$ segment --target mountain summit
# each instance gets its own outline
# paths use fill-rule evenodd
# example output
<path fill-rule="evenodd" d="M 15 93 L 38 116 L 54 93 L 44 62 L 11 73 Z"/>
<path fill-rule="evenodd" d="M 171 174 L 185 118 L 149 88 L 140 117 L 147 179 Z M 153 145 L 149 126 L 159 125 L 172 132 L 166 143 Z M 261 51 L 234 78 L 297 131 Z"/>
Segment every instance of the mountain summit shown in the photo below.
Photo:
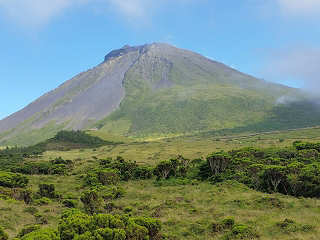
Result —
<path fill-rule="evenodd" d="M 221 63 L 213 61 L 198 54 L 187 50 L 180 49 L 164 43 L 156 43 L 139 46 L 125 46 L 106 55 L 104 61 L 96 67 L 80 74 L 69 80 L 54 90 L 47 93 L 21 110 L 0 121 L 0 144 L 31 144 L 53 136 L 56 132 L 62 129 L 80 129 L 97 128 L 113 134 L 140 137 L 168 136 L 210 131 L 222 131 L 230 129 L 256 130 L 277 129 L 292 127 L 303 127 L 317 124 L 318 116 L 303 121 L 306 109 L 302 111 L 298 106 L 279 106 L 278 99 L 287 96 L 297 96 L 297 90 L 281 85 L 269 83 L 237 71 Z M 289 118 L 293 114 L 298 122 Z"/>

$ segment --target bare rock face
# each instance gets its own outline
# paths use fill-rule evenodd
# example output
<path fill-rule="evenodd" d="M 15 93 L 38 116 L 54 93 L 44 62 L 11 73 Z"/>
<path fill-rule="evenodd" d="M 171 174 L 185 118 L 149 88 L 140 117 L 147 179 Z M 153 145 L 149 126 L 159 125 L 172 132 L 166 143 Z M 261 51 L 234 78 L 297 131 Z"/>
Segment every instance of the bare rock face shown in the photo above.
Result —
<path fill-rule="evenodd" d="M 134 66 L 157 43 L 150 45 L 146 45 L 133 47 L 125 46 L 121 49 L 115 50 L 106 55 L 104 62 L 89 71 L 81 73 L 52 91 L 47 93 L 21 110 L 0 121 L 0 133 L 19 127 L 24 121 L 29 123 L 23 126 L 29 129 L 40 128 L 53 121 L 57 123 L 66 123 L 66 127 L 77 129 L 81 129 L 86 127 L 92 123 L 101 119 L 106 116 L 117 108 L 125 95 L 125 90 L 123 86 L 123 82 L 126 74 L 132 66 Z M 162 81 L 155 87 L 168 86 L 170 85 L 168 78 L 168 71 L 170 71 L 170 63 L 168 62 L 164 70 Z M 149 72 L 149 69 L 144 70 Z"/>
<path fill-rule="evenodd" d="M 107 115 L 118 107 L 125 95 L 125 91 L 123 85 L 123 81 L 126 73 L 137 60 L 141 56 L 143 47 L 135 47 L 131 48 L 127 48 L 114 51 L 107 55 L 104 62 L 92 69 L 76 76 L 63 84 L 56 89 L 47 93 L 21 110 L 6 118 L 0 121 L 0 133 L 16 128 L 20 131 L 28 129 L 34 129 L 41 128 L 53 121 L 58 124 L 64 122 L 66 127 L 77 129 L 81 129 L 87 126 L 91 123 L 99 120 Z M 21 123 L 29 122 L 22 127 Z M 14 130 L 8 137 L 15 134 Z"/>

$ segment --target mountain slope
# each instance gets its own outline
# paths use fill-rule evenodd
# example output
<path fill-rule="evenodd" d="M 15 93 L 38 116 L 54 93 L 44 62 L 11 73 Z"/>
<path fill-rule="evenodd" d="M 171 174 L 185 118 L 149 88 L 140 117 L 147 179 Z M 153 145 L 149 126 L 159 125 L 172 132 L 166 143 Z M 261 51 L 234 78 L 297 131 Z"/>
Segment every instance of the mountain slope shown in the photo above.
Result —
<path fill-rule="evenodd" d="M 169 45 L 157 43 L 135 47 L 126 46 L 118 50 L 113 51 L 106 56 L 104 62 L 89 71 L 82 73 L 41 97 L 20 111 L 0 121 L 0 144 L 31 144 L 45 139 L 54 135 L 60 129 L 85 129 L 95 127 L 112 134 L 142 137 L 152 137 L 188 134 L 212 130 L 237 129 L 252 125 L 261 130 L 265 129 L 265 124 L 260 124 L 270 119 L 287 118 L 283 116 L 277 116 L 275 112 L 279 105 L 276 101 L 284 96 L 299 97 L 299 92 L 295 89 L 257 79 L 242 73 L 190 51 L 179 49 Z M 312 111 L 311 117 L 306 121 L 299 122 L 303 127 L 317 125 L 320 115 L 317 111 Z M 303 118 L 301 111 L 295 106 L 281 104 L 280 108 L 284 108 L 283 112 L 289 111 L 293 115 L 297 114 Z M 292 118 L 275 128 L 287 128 L 293 125 L 297 125 Z"/>

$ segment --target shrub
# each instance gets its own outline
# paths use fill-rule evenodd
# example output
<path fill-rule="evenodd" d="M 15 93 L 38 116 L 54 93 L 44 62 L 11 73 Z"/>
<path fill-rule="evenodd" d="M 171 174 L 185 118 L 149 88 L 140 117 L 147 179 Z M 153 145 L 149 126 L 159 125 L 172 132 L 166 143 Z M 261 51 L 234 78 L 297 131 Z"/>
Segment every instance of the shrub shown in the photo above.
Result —
<path fill-rule="evenodd" d="M 262 185 L 265 186 L 265 190 L 267 191 L 276 192 L 278 191 L 279 184 L 283 183 L 286 179 L 286 174 L 285 172 L 286 168 L 282 166 L 276 165 L 268 165 L 270 166 L 265 166 L 265 167 L 261 175 L 261 177 Z"/>
<path fill-rule="evenodd" d="M 56 164 L 62 164 L 71 166 L 73 165 L 73 161 L 71 160 L 65 160 L 61 158 L 63 157 L 59 157 L 55 159 L 50 161 L 50 163 L 55 165 Z"/>
<path fill-rule="evenodd" d="M 35 231 L 32 232 L 23 236 L 21 239 L 22 240 L 60 240 L 58 232 L 52 229 L 48 228 L 44 229 L 42 229 Z"/>
<path fill-rule="evenodd" d="M 106 192 L 104 193 L 102 197 L 106 200 L 111 200 L 120 198 L 124 196 L 125 192 L 125 190 L 121 187 L 116 186 L 112 186 L 112 187 L 107 188 Z"/>
<path fill-rule="evenodd" d="M 259 235 L 250 227 L 246 225 L 238 224 L 233 226 L 231 231 L 225 234 L 223 238 L 224 240 L 241 239 L 247 240 L 250 239 L 254 239 L 259 238 Z"/>
<path fill-rule="evenodd" d="M 78 203 L 76 200 L 69 199 L 65 199 L 65 201 L 64 199 L 62 203 L 65 207 L 70 208 L 76 208 Z"/>
<path fill-rule="evenodd" d="M 99 182 L 104 185 L 113 185 L 118 183 L 120 179 L 119 176 L 118 171 L 117 171 L 113 169 L 104 169 L 97 172 Z"/>
<path fill-rule="evenodd" d="M 33 199 L 32 198 L 32 194 L 33 194 L 31 189 L 25 189 L 27 190 L 23 190 L 21 193 L 22 196 L 24 201 L 26 204 L 30 204 L 31 203 Z"/>
<path fill-rule="evenodd" d="M 235 221 L 233 218 L 226 218 L 224 219 L 223 220 L 219 222 L 215 222 L 210 224 L 210 230 L 215 233 L 218 233 L 223 231 L 227 229 L 232 229 L 233 225 L 234 227 Z"/>
<path fill-rule="evenodd" d="M 100 169 L 92 171 L 87 174 L 84 179 L 85 183 L 85 185 L 93 187 L 93 186 L 108 185 L 113 185 L 118 183 L 120 179 L 118 170 L 114 169 L 106 168 L 108 169 Z"/>
<path fill-rule="evenodd" d="M 35 231 L 40 230 L 40 225 L 31 225 L 24 227 L 19 233 L 17 236 L 19 238 L 20 238 L 26 235 L 27 234 L 28 234 Z"/>
<path fill-rule="evenodd" d="M 24 176 L 20 174 L 14 173 L 4 172 L 0 171 L 0 186 L 11 188 L 22 187 L 22 188 L 27 186 L 28 182 L 28 179 Z"/>
<path fill-rule="evenodd" d="M 77 210 L 70 210 L 62 214 L 58 229 L 62 240 L 80 239 L 84 240 L 91 239 L 99 239 L 122 240 L 128 239 L 137 240 L 153 239 L 158 235 L 161 228 L 161 224 L 158 220 L 146 218 L 131 218 L 125 215 L 120 215 L 98 214 L 91 216 L 84 214 Z"/>
<path fill-rule="evenodd" d="M 126 160 L 119 156 L 114 160 L 110 158 L 100 160 L 100 164 L 102 167 L 117 170 L 119 174 L 121 180 L 127 181 L 131 179 L 148 179 L 152 177 L 152 169 L 148 167 L 143 166 L 139 166 L 136 162 Z"/>
<path fill-rule="evenodd" d="M 157 180 L 163 179 L 167 179 L 171 177 L 186 177 L 189 168 L 190 162 L 190 160 L 186 159 L 181 156 L 178 156 L 178 157 L 174 159 L 170 159 L 169 161 L 161 161 L 155 168 L 153 172 L 156 177 L 157 175 Z"/>
<path fill-rule="evenodd" d="M 136 168 L 134 172 L 134 179 L 148 179 L 152 178 L 153 174 L 153 168 L 148 167 L 144 166 L 140 166 Z"/>
<path fill-rule="evenodd" d="M 38 192 L 41 197 L 51 198 L 52 199 L 58 197 L 58 196 L 55 191 L 55 187 L 54 184 L 39 184 L 39 192 Z"/>
<path fill-rule="evenodd" d="M 130 206 L 128 206 L 124 208 L 124 212 L 128 214 L 132 212 L 133 210 L 134 209 Z"/>
<path fill-rule="evenodd" d="M 22 165 L 13 167 L 11 170 L 14 172 L 25 174 L 42 174 L 47 175 L 51 174 L 60 175 L 64 175 L 66 174 L 68 170 L 72 169 L 74 163 L 70 160 L 65 160 L 60 157 L 48 162 L 29 162 L 25 163 Z"/>
<path fill-rule="evenodd" d="M 80 144 L 85 145 L 92 147 L 96 147 L 104 145 L 108 143 L 110 143 L 103 140 L 98 137 L 92 136 L 82 131 L 68 131 L 65 130 L 58 132 L 54 138 L 53 139 L 57 141 L 67 142 Z"/>
<path fill-rule="evenodd" d="M 39 210 L 35 207 L 28 207 L 24 209 L 24 212 L 31 213 L 29 214 L 36 215 L 34 214 L 38 213 Z"/>
<path fill-rule="evenodd" d="M 3 228 L 1 226 L 0 229 L 0 240 L 8 240 L 8 234 L 4 232 Z"/>
<path fill-rule="evenodd" d="M 294 147 L 298 150 L 308 150 L 313 149 L 318 151 L 319 153 L 320 151 L 320 143 L 307 143 L 297 142 L 297 141 L 293 143 Z"/>
<path fill-rule="evenodd" d="M 43 197 L 34 201 L 34 204 L 41 206 L 43 205 L 47 205 L 51 203 L 51 200 L 49 198 Z"/>
<path fill-rule="evenodd" d="M 308 225 L 302 225 L 295 222 L 294 220 L 290 219 L 285 219 L 281 222 L 277 222 L 276 225 L 276 227 L 281 231 L 285 233 L 302 232 L 307 232 L 312 231 L 314 230 L 314 226 Z"/>
<path fill-rule="evenodd" d="M 48 220 L 47 216 L 44 216 L 40 214 L 36 214 L 34 215 L 36 219 L 36 223 L 39 224 L 43 224 L 41 225 L 45 224 L 48 224 Z"/>
<path fill-rule="evenodd" d="M 102 208 L 102 198 L 101 198 L 96 190 L 88 190 L 90 191 L 85 191 L 81 196 L 81 200 L 84 205 L 85 211 L 90 214 L 92 214 L 100 212 Z"/>
<path fill-rule="evenodd" d="M 160 220 L 155 219 L 151 218 L 147 218 L 139 217 L 138 218 L 134 218 L 134 222 L 139 225 L 142 226 L 146 227 L 148 230 L 148 234 L 151 238 L 151 239 L 157 235 L 160 232 L 161 228 L 161 224 Z"/>
<path fill-rule="evenodd" d="M 154 170 L 154 175 L 156 175 L 158 180 L 163 179 L 168 179 L 170 177 L 170 173 L 175 169 L 175 167 L 172 163 L 171 161 L 163 161 L 159 163 Z"/>
<path fill-rule="evenodd" d="M 255 205 L 258 205 L 259 207 L 266 208 L 278 208 L 280 209 L 285 208 L 285 203 L 278 198 L 274 197 L 261 197 L 255 200 L 254 201 Z"/>
<path fill-rule="evenodd" d="M 0 187 L 0 197 L 4 199 L 13 199 L 21 201 L 22 199 L 26 204 L 30 204 L 32 201 L 32 191 L 29 189 L 14 188 L 10 188 Z"/>
<path fill-rule="evenodd" d="M 231 157 L 227 154 L 223 152 L 218 153 L 212 154 L 207 157 L 207 161 L 210 167 L 211 171 L 213 175 L 217 175 L 223 172 L 227 167 L 230 161 Z"/>
<path fill-rule="evenodd" d="M 234 226 L 235 222 L 236 221 L 232 218 L 227 218 L 223 219 L 221 223 L 225 230 L 226 229 L 230 229 Z"/>

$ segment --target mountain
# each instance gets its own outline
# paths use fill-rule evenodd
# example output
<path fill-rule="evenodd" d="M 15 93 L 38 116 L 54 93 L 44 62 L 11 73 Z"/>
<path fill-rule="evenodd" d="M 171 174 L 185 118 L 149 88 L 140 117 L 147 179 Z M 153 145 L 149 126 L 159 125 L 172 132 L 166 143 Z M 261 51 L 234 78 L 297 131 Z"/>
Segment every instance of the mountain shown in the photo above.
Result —
<path fill-rule="evenodd" d="M 267 82 L 242 73 L 223 64 L 211 60 L 191 51 L 181 49 L 162 43 L 155 43 L 135 47 L 125 46 L 106 55 L 104 61 L 96 67 L 80 74 L 71 79 L 52 91 L 45 94 L 21 110 L 0 121 L 0 144 L 5 145 L 19 144 L 23 145 L 36 143 L 51 137 L 61 129 L 85 129 L 96 128 L 111 134 L 145 138 L 191 134 L 208 131 L 221 132 L 262 131 L 266 130 L 296 128 L 319 125 L 320 114 L 317 106 L 309 102 L 305 101 L 298 90 L 281 85 Z"/>

